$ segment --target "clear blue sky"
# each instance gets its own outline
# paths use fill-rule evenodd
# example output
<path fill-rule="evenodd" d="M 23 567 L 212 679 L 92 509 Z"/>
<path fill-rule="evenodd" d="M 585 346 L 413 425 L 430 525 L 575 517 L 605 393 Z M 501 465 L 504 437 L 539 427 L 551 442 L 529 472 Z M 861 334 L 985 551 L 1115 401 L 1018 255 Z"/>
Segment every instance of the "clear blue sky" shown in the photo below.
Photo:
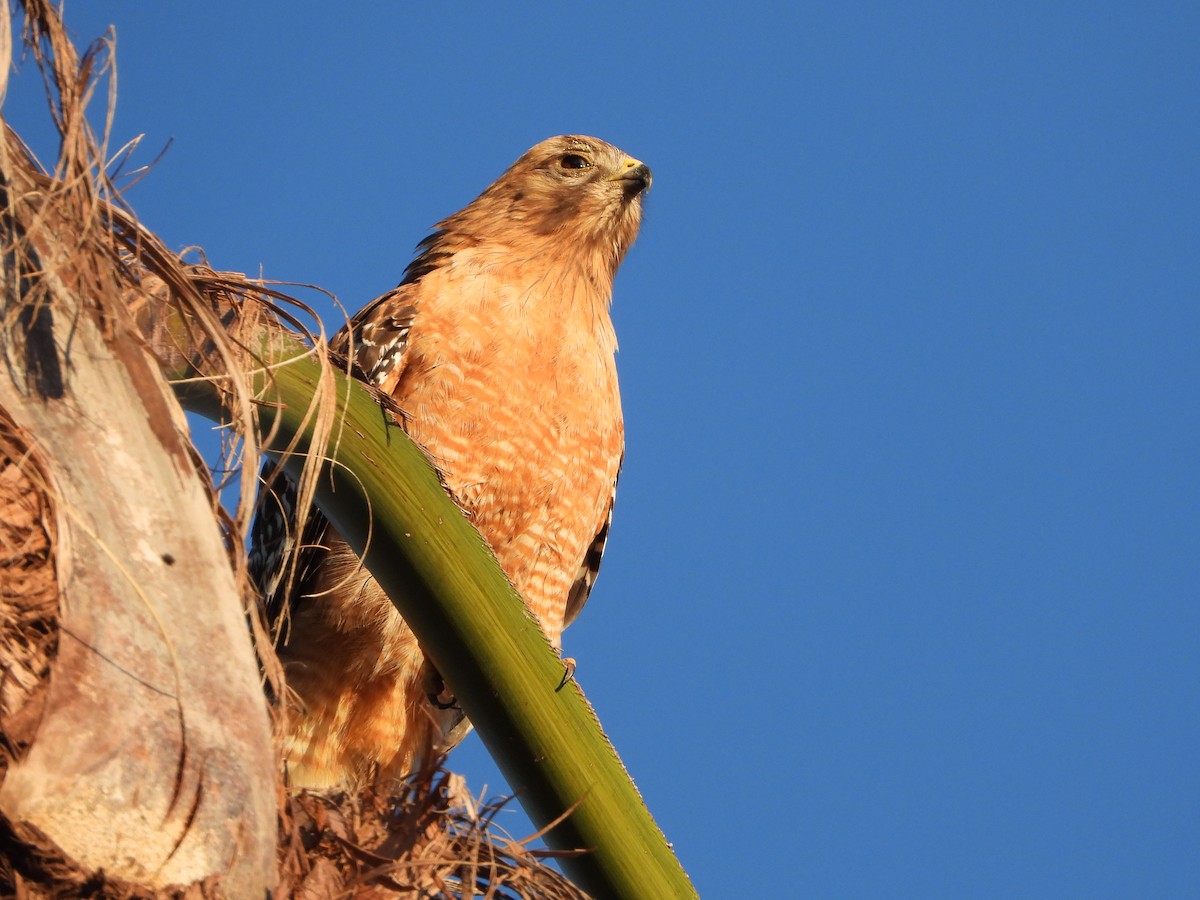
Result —
<path fill-rule="evenodd" d="M 171 150 L 130 196 L 137 211 L 174 248 L 201 244 L 216 266 L 322 285 L 355 308 L 394 284 L 429 225 L 465 204 L 536 140 L 567 131 L 599 135 L 648 162 L 656 173 L 642 236 L 618 278 L 615 306 L 629 445 L 612 538 L 592 603 L 564 640 L 584 689 L 704 897 L 796 894 L 820 897 L 1159 897 L 1200 895 L 1200 56 L 1200 5 L 1192 3 L 742 4 L 738 10 L 667 4 L 244 4 L 71 4 L 68 18 L 82 39 L 116 23 L 120 72 L 116 143 L 145 132 L 143 163 L 171 138 Z M 475 786 L 503 787 L 476 737 L 451 759 Z M 7 109 L 28 134 L 41 91 L 27 62 Z"/>

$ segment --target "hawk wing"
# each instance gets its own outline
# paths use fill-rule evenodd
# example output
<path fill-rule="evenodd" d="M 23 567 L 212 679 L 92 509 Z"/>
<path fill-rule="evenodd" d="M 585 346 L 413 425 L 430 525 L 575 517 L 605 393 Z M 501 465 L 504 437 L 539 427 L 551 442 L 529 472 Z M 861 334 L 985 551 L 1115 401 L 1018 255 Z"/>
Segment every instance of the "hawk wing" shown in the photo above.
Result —
<path fill-rule="evenodd" d="M 388 393 L 394 388 L 401 374 L 410 333 L 418 313 L 419 283 L 424 276 L 446 264 L 453 254 L 448 245 L 448 236 L 442 231 L 435 231 L 418 244 L 418 256 L 408 265 L 399 286 L 364 306 L 331 341 L 331 350 L 343 358 L 350 357 L 356 374 L 363 380 Z"/>
<path fill-rule="evenodd" d="M 407 283 L 367 304 L 335 337 L 331 343 L 331 350 L 340 357 L 351 357 L 355 376 L 390 394 L 401 373 L 410 332 L 417 315 L 415 291 Z"/>
<path fill-rule="evenodd" d="M 260 474 L 260 492 L 257 512 L 251 530 L 251 545 L 247 561 L 248 571 L 262 598 L 266 623 L 274 632 L 278 632 L 288 607 L 286 601 L 302 596 L 325 551 L 324 544 L 329 522 L 315 509 L 310 509 L 303 523 L 301 540 L 297 540 L 298 524 L 298 494 L 295 482 L 272 460 L 267 460 Z"/>
<path fill-rule="evenodd" d="M 285 599 L 295 604 L 306 592 L 311 576 L 318 570 L 325 554 L 329 523 L 319 511 L 312 508 L 304 518 L 301 540 L 297 541 L 298 494 L 296 484 L 272 461 L 266 462 L 260 476 L 263 487 L 251 533 L 251 547 L 248 559 L 249 573 L 263 597 L 268 624 L 277 628 L 286 610 Z M 441 232 L 435 232 L 419 244 L 419 256 L 409 265 L 399 286 L 364 306 L 330 342 L 331 353 L 349 361 L 356 377 L 390 395 L 402 372 L 410 332 L 417 317 L 419 279 L 446 262 L 451 254 L 440 246 Z"/>
<path fill-rule="evenodd" d="M 611 526 L 616 490 L 623 458 L 618 464 L 618 472 L 604 518 L 596 534 L 586 552 L 582 563 L 568 594 L 563 625 L 564 629 L 576 619 L 585 605 L 596 580 Z"/>

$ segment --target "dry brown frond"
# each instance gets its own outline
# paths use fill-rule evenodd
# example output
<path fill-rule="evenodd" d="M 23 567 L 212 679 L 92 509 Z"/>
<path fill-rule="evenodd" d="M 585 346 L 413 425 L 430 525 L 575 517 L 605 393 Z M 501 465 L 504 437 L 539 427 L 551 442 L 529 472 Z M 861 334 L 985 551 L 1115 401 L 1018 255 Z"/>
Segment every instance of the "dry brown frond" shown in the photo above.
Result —
<path fill-rule="evenodd" d="M 396 794 L 370 788 L 353 795 L 322 796 L 305 793 L 289 798 L 283 830 L 291 839 L 280 844 L 280 889 L 287 896 L 333 896 L 359 898 L 433 898 L 437 897 L 542 898 L 549 900 L 579 900 L 587 896 L 539 858 L 544 854 L 511 837 L 495 824 L 495 818 L 509 800 L 481 802 L 470 794 L 460 776 L 439 768 L 411 777 Z"/>
<path fill-rule="evenodd" d="M 18 758 L 30 744 L 41 716 L 51 664 L 57 647 L 58 582 L 54 566 L 55 538 L 54 516 L 43 466 L 35 454 L 30 436 L 25 434 L 0 409 L 0 752 L 0 771 L 7 768 L 9 760 Z"/>

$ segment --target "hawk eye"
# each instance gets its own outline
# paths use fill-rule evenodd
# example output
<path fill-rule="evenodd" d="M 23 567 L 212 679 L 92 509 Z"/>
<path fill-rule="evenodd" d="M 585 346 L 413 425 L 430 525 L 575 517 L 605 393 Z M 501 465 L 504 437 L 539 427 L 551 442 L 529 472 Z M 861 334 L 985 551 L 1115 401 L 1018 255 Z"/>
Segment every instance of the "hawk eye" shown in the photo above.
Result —
<path fill-rule="evenodd" d="M 562 156 L 560 160 L 560 166 L 564 169 L 581 169 L 588 168 L 592 165 L 587 158 L 581 155 L 573 153 L 567 153 Z"/>

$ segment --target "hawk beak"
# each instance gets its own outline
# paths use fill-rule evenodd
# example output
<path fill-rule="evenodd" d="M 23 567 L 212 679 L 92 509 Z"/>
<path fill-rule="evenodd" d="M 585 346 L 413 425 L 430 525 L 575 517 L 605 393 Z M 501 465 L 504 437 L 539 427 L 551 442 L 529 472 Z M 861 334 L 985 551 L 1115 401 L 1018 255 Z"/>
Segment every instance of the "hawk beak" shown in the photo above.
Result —
<path fill-rule="evenodd" d="M 649 189 L 652 182 L 652 173 L 648 166 L 640 161 L 631 157 L 625 157 L 618 172 L 610 176 L 607 180 L 623 182 L 627 194 L 633 195 Z"/>

